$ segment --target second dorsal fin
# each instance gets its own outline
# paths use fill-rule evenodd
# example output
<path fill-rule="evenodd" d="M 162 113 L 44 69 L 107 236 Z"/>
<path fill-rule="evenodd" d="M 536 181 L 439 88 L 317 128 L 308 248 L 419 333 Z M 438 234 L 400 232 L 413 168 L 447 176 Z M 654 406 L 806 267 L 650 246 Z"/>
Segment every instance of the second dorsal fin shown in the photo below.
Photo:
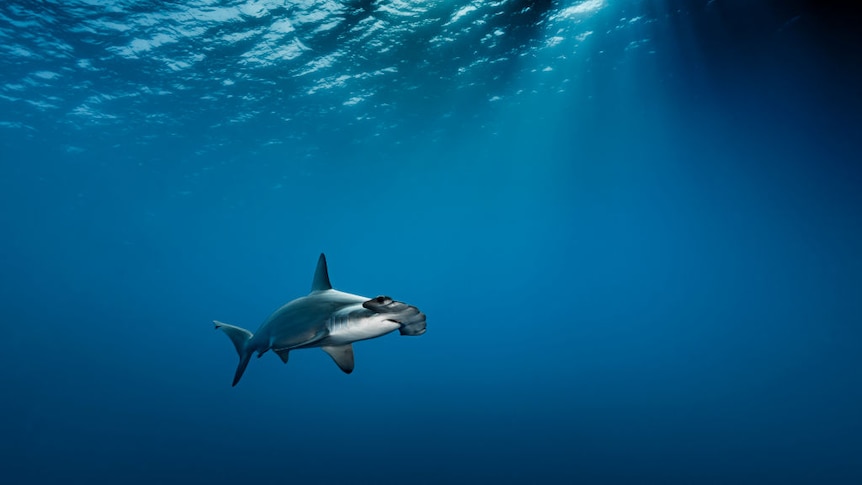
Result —
<path fill-rule="evenodd" d="M 329 278 L 325 254 L 321 253 L 319 258 L 314 276 L 311 290 L 312 292 L 333 289 Z"/>

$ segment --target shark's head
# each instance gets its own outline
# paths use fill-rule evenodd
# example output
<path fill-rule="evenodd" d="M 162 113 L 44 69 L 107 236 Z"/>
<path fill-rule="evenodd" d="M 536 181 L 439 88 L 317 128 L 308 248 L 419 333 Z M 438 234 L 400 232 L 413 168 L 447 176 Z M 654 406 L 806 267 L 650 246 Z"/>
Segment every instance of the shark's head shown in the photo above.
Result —
<path fill-rule="evenodd" d="M 399 331 L 401 335 L 416 336 L 424 334 L 426 330 L 426 315 L 417 308 L 402 302 L 396 301 L 387 296 L 380 296 L 366 301 L 362 305 L 364 308 L 370 310 L 386 319 L 400 324 Z"/>

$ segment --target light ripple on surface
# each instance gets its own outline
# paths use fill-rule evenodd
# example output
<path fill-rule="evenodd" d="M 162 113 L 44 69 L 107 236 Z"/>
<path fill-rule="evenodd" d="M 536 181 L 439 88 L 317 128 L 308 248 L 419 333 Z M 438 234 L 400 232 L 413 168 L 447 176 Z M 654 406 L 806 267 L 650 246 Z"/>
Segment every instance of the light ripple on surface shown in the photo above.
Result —
<path fill-rule="evenodd" d="M 567 1 L 547 11 L 536 11 L 537 4 L 522 4 L 512 0 L 462 2 L 390 0 L 357 4 L 323 0 L 287 2 L 280 0 L 206 0 L 152 3 L 143 1 L 57 0 L 39 3 L 6 4 L 0 8 L 0 89 L 9 95 L 0 96 L 0 107 L 23 100 L 35 109 L 65 111 L 78 127 L 123 124 L 123 129 L 169 119 L 185 124 L 195 119 L 210 126 L 237 125 L 268 113 L 280 120 L 328 113 L 339 107 L 349 107 L 355 119 L 374 119 L 374 110 L 388 109 L 457 91 L 475 91 L 493 102 L 511 95 L 504 80 L 536 69 L 522 69 L 520 59 L 536 57 L 544 49 L 573 49 L 594 31 L 582 21 L 605 6 L 604 0 Z M 230 106 L 220 111 L 221 120 L 211 119 L 213 105 Z M 305 97 L 338 90 L 337 97 Z M 243 96 L 236 96 L 235 85 L 244 82 Z M 203 94 L 184 98 L 182 93 L 202 90 Z M 643 24 L 637 15 L 624 23 Z M 644 43 L 633 42 L 629 50 Z M 172 103 L 160 101 L 170 95 Z"/>

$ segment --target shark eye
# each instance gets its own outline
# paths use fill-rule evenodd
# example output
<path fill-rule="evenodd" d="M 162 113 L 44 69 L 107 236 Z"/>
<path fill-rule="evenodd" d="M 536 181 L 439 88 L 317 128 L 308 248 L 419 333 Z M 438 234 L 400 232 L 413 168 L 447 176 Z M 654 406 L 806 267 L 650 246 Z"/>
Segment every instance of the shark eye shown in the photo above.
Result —
<path fill-rule="evenodd" d="M 370 299 L 362 304 L 363 307 L 378 312 L 384 311 L 384 309 L 389 309 L 393 301 L 390 297 L 382 295 Z"/>

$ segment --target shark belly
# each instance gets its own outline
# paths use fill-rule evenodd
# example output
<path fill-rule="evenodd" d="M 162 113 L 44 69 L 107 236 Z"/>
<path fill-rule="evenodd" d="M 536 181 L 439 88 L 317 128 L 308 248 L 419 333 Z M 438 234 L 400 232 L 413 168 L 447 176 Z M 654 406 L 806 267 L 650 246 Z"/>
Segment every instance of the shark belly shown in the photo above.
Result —
<path fill-rule="evenodd" d="M 401 324 L 395 321 L 386 319 L 376 315 L 366 316 L 362 309 L 346 308 L 342 311 L 335 313 L 330 320 L 328 335 L 320 341 L 320 345 L 333 346 L 344 345 L 363 340 L 375 338 L 391 332 L 401 327 Z"/>

